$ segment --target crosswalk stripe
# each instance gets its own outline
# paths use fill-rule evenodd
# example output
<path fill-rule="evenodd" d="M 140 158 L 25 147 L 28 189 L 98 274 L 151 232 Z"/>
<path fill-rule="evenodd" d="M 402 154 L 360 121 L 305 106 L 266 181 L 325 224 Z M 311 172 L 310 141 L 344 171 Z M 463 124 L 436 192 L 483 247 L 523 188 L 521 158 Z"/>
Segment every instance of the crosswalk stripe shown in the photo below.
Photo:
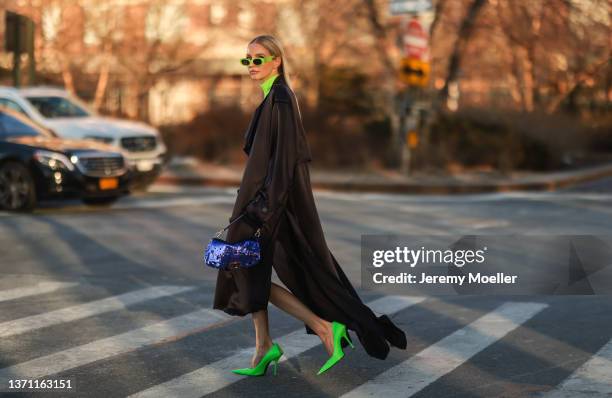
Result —
<path fill-rule="evenodd" d="M 421 390 L 468 360 L 474 355 L 484 349 L 516 328 L 549 305 L 542 303 L 508 303 L 503 304 L 493 311 L 479 318 L 465 327 L 456 331 L 434 344 L 426 348 L 405 361 L 380 374 L 364 384 L 343 395 L 342 398 L 353 398 L 387 396 L 396 396 L 409 397 Z"/>
<path fill-rule="evenodd" d="M 177 198 L 161 199 L 142 199 L 122 202 L 118 202 L 110 207 L 113 209 L 151 208 L 182 206 L 193 206 L 209 204 L 230 204 L 235 202 L 235 199 L 227 196 L 216 195 L 218 196 L 198 197 Z"/>
<path fill-rule="evenodd" d="M 72 321 L 107 312 L 124 309 L 129 305 L 165 296 L 176 294 L 196 288 L 196 286 L 154 286 L 124 294 L 69 307 L 37 315 L 30 316 L 0 323 L 0 338 L 11 336 L 37 329 L 66 322 Z"/>
<path fill-rule="evenodd" d="M 553 390 L 544 395 L 545 398 L 576 398 L 606 396 L 612 396 L 612 339 L 600 349 L 600 350 Z"/>
<path fill-rule="evenodd" d="M 36 284 L 37 285 L 18 288 L 16 288 L 0 291 L 0 302 L 5 301 L 13 300 L 30 296 L 43 294 L 48 293 L 64 288 L 73 287 L 79 283 L 65 282 L 43 281 Z"/>
<path fill-rule="evenodd" d="M 133 197 L 127 197 L 122 199 L 110 206 L 105 211 L 112 210 L 145 209 L 175 207 L 184 207 L 220 204 L 233 204 L 235 199 L 228 196 L 216 195 L 217 196 L 195 197 L 154 198 L 141 197 L 143 198 Z M 60 201 L 49 206 L 41 207 L 35 211 L 40 214 L 58 214 L 58 212 L 90 212 L 96 210 L 80 203 L 68 202 Z M 8 213 L 4 216 L 21 216 L 16 213 Z"/>
<path fill-rule="evenodd" d="M 57 373 L 116 355 L 122 354 L 131 351 L 181 335 L 192 333 L 202 329 L 220 325 L 231 318 L 231 316 L 213 309 L 203 309 L 160 322 L 138 329 L 95 341 L 52 354 L 34 359 L 5 368 L 0 369 L 0 391 L 4 391 L 7 385 L 2 385 L 10 379 L 33 379 Z"/>
<path fill-rule="evenodd" d="M 129 396 L 129 398 L 158 397 L 176 397 L 187 398 L 192 397 L 197 398 L 213 392 L 244 378 L 243 376 L 232 373 L 231 369 L 245 366 L 245 363 L 249 363 L 253 353 L 253 348 L 246 348 L 228 357 L 163 383 Z M 273 340 L 283 348 L 284 354 L 279 362 L 281 362 L 298 355 L 320 344 L 319 337 L 313 336 L 307 337 L 303 328 Z M 423 297 L 396 296 L 387 296 L 375 300 L 366 304 L 376 313 L 391 314 L 421 302 L 427 298 Z"/>
<path fill-rule="evenodd" d="M 483 202 L 507 200 L 548 200 L 555 201 L 578 200 L 608 201 L 612 198 L 612 194 L 608 193 L 590 192 L 568 192 L 556 191 L 552 192 L 540 191 L 519 191 L 497 192 L 473 193 L 447 195 L 445 196 L 425 194 L 421 195 L 412 195 L 389 193 L 349 193 L 327 190 L 318 190 L 316 195 L 333 199 L 343 200 L 363 203 L 376 201 L 383 202 L 390 204 L 405 203 L 425 203 L 429 204 L 444 203 L 469 202 Z"/>
<path fill-rule="evenodd" d="M 196 194 L 201 193 L 218 194 L 220 193 L 229 195 L 235 197 L 237 193 L 238 185 L 231 187 L 200 186 L 180 185 L 154 184 L 148 187 L 146 194 L 159 193 L 180 193 L 189 194 L 193 193 Z"/>

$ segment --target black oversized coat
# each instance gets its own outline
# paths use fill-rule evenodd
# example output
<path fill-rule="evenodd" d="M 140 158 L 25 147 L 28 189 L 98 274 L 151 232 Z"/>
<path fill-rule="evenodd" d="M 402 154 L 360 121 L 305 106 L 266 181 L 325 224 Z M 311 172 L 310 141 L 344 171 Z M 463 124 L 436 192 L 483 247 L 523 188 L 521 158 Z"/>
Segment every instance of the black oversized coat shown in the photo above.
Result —
<path fill-rule="evenodd" d="M 229 226 L 226 240 L 233 243 L 252 237 L 257 227 L 261 228 L 262 261 L 254 267 L 219 270 L 217 280 L 213 308 L 222 310 L 228 314 L 241 316 L 267 308 L 270 290 L 272 265 L 285 286 L 314 313 L 326 320 L 344 323 L 348 329 L 354 331 L 369 355 L 382 359 L 386 358 L 389 348 L 387 341 L 398 348 L 406 348 L 406 335 L 385 315 L 378 317 L 363 303 L 327 246 L 313 196 L 310 179 L 308 162 L 312 160 L 295 95 L 280 74 L 274 81 L 269 93 L 256 110 L 246 132 L 244 150 L 248 157 L 237 198 L 229 222 L 233 221 L 244 213 L 243 217 Z M 306 333 L 315 334 L 306 324 Z M 348 344 L 342 339 L 343 348 Z"/>

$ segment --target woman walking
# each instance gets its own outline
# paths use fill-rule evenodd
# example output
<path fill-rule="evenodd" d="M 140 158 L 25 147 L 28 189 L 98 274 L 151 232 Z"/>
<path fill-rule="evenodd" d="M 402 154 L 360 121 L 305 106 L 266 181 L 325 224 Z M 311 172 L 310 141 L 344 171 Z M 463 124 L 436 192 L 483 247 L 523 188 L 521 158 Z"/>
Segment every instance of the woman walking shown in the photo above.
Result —
<path fill-rule="evenodd" d="M 248 158 L 230 221 L 243 217 L 228 228 L 226 241 L 233 242 L 251 238 L 260 227 L 261 261 L 255 267 L 219 270 L 213 308 L 238 316 L 252 314 L 256 337 L 256 349 L 249 368 L 235 369 L 234 373 L 256 376 L 264 375 L 270 362 L 276 366 L 283 352 L 281 347 L 272 340 L 268 326 L 267 306 L 269 302 L 304 322 L 306 334 L 317 334 L 330 357 L 319 370 L 320 375 L 344 357 L 343 349 L 348 345 L 355 348 L 347 330 L 354 330 L 368 355 L 385 360 L 389 351 L 389 344 L 402 349 L 406 348 L 406 335 L 385 315 L 378 317 L 363 303 L 327 246 L 312 193 L 308 163 L 311 157 L 295 95 L 289 85 L 284 53 L 278 39 L 269 35 L 256 36 L 248 45 L 246 57 L 240 61 L 248 68 L 250 77 L 260 85 L 265 97 L 255 111 L 245 135 L 244 150 Z M 272 266 L 286 288 L 271 282 Z"/>

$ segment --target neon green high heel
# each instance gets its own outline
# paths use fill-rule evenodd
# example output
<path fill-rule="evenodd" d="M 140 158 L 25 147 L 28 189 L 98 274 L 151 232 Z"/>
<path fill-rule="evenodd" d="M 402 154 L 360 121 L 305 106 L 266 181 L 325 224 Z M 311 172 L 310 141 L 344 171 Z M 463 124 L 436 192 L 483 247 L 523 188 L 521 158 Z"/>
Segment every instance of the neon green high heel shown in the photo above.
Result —
<path fill-rule="evenodd" d="M 344 352 L 341 345 L 341 338 L 346 339 L 350 346 L 354 349 L 354 346 L 348 336 L 346 327 L 344 324 L 334 321 L 332 323 L 332 329 L 334 344 L 334 349 L 333 353 L 323 366 L 320 369 L 317 374 L 318 375 L 322 374 L 334 365 L 341 359 L 344 357 Z"/>
<path fill-rule="evenodd" d="M 265 374 L 270 363 L 274 361 L 274 375 L 278 374 L 277 373 L 277 365 L 279 360 L 283 354 L 283 351 L 280 346 L 276 342 L 266 353 L 255 367 L 251 368 L 247 368 L 233 369 L 232 372 L 242 375 L 255 376 L 261 376 Z"/>

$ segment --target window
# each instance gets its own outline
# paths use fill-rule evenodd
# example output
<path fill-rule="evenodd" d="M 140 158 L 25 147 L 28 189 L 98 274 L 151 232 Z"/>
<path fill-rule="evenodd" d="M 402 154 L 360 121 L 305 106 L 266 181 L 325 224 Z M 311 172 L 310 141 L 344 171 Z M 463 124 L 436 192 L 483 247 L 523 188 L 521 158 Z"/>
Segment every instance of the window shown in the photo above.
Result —
<path fill-rule="evenodd" d="M 84 109 L 72 102 L 68 98 L 57 96 L 51 96 L 47 97 L 27 97 L 27 99 L 38 111 L 42 115 L 47 118 L 72 117 L 84 117 L 89 116 L 89 113 Z"/>
<path fill-rule="evenodd" d="M 0 98 L 0 105 L 19 112 L 27 116 L 26 112 L 23 109 L 19 104 L 12 100 L 5 98 Z"/>
<path fill-rule="evenodd" d="M 9 114 L 4 112 L 0 112 L 0 136 L 6 137 L 15 136 L 36 136 L 44 134 L 39 130 L 32 126 L 23 122 Z"/>

